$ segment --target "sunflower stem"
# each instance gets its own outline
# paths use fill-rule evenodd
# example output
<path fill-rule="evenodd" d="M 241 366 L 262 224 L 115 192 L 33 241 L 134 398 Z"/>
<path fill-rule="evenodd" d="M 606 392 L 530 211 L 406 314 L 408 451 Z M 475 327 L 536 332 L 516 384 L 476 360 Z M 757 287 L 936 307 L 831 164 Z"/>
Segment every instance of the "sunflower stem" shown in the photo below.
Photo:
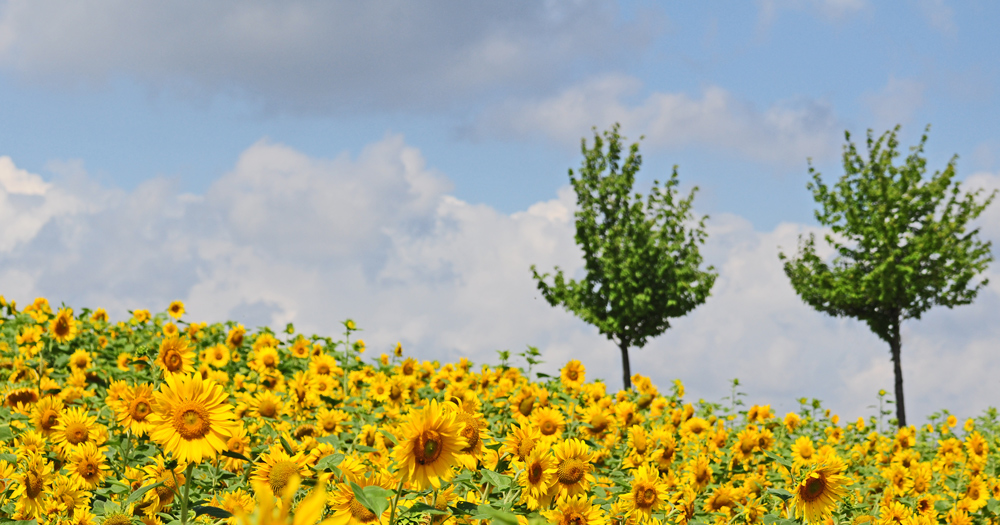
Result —
<path fill-rule="evenodd" d="M 187 465 L 185 472 L 185 477 L 186 477 L 183 494 L 181 502 L 181 515 L 180 519 L 181 525 L 187 525 L 188 510 L 189 502 L 190 488 L 193 478 L 192 474 L 194 465 L 193 461 Z"/>
<path fill-rule="evenodd" d="M 400 497 L 403 487 L 403 481 L 400 481 L 398 485 L 397 490 L 392 502 L 390 516 L 389 524 L 394 525 L 395 521 L 395 517 L 398 501 Z"/>

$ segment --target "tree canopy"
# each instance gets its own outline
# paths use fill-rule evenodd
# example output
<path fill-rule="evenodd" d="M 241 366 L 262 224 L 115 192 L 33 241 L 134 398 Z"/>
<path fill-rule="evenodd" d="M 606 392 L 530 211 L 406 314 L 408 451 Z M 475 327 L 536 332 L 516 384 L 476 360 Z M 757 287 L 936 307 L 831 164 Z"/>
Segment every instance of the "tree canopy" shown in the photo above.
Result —
<path fill-rule="evenodd" d="M 970 288 L 970 282 L 992 262 L 990 242 L 982 243 L 977 239 L 978 228 L 968 231 L 968 223 L 980 215 L 997 194 L 995 190 L 981 205 L 974 200 L 983 190 L 960 196 L 960 182 L 951 187 L 957 156 L 925 183 L 926 161 L 923 152 L 929 126 L 900 166 L 893 163 L 898 157 L 897 127 L 875 139 L 870 129 L 867 136 L 867 159 L 860 154 L 847 133 L 843 156 L 844 174 L 831 191 L 810 162 L 809 171 L 814 180 L 806 185 L 822 208 L 815 212 L 817 220 L 848 241 L 842 244 L 826 234 L 825 240 L 836 249 L 837 255 L 831 267 L 816 254 L 814 235 L 803 243 L 800 235 L 798 256 L 789 260 L 782 252 L 778 257 L 785 262 L 784 270 L 797 294 L 814 309 L 835 316 L 848 316 L 865 322 L 876 335 L 889 344 L 894 367 L 897 420 L 900 426 L 906 426 L 901 360 L 900 322 L 906 319 L 917 319 L 934 305 L 951 307 L 971 303 L 988 279 Z"/>
<path fill-rule="evenodd" d="M 539 275 L 534 264 L 530 269 L 544 298 L 553 306 L 561 305 L 588 323 L 597 327 L 601 333 L 618 345 L 622 356 L 625 389 L 632 387 L 628 353 L 630 347 L 643 347 L 649 339 L 662 333 L 670 327 L 669 319 L 685 315 L 706 299 L 717 275 L 697 269 L 702 261 L 698 248 L 704 241 L 704 215 L 696 228 L 688 229 L 684 223 L 692 217 L 690 211 L 697 186 L 686 199 L 676 200 L 674 189 L 679 183 L 676 165 L 669 180 L 662 187 L 656 180 L 644 204 L 641 193 L 631 194 L 642 162 L 637 143 L 632 144 L 622 164 L 622 138 L 616 123 L 602 138 L 594 127 L 594 146 L 588 149 L 585 138 L 580 142 L 584 160 L 578 175 L 571 168 L 568 175 L 577 195 L 576 242 L 583 250 L 586 277 L 581 280 L 567 280 L 562 271 L 556 266 L 552 284 L 548 284 L 549 273 Z"/>

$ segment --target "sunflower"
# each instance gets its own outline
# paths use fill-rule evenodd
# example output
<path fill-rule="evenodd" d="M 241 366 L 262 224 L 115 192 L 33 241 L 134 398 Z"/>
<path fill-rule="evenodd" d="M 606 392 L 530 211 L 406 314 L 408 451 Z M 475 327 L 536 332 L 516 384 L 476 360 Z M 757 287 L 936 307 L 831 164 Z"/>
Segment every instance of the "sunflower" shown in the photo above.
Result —
<path fill-rule="evenodd" d="M 263 390 L 253 397 L 250 404 L 256 413 L 258 417 L 274 419 L 280 418 L 283 412 L 284 403 L 281 397 L 269 390 Z"/>
<path fill-rule="evenodd" d="M 40 432 L 32 431 L 27 431 L 19 434 L 15 439 L 16 448 L 18 453 L 22 455 L 29 452 L 35 452 L 43 454 L 47 452 L 47 445 L 46 438 Z"/>
<path fill-rule="evenodd" d="M 290 353 L 297 358 L 306 358 L 310 356 L 312 348 L 311 347 L 311 343 L 300 334 L 294 341 L 290 348 Z"/>
<path fill-rule="evenodd" d="M 116 361 L 116 368 L 121 371 L 129 372 L 129 365 L 133 358 L 131 354 L 127 352 L 122 352 L 117 355 Z"/>
<path fill-rule="evenodd" d="M 194 351 L 190 348 L 189 341 L 186 337 L 182 337 L 172 336 L 162 340 L 159 347 L 159 353 L 154 363 L 164 370 L 168 375 L 173 374 L 188 374 L 194 372 L 193 359 L 194 361 Z"/>
<path fill-rule="evenodd" d="M 351 419 L 349 414 L 342 410 L 331 410 L 325 407 L 320 407 L 316 415 L 316 421 L 319 426 L 325 435 L 334 434 L 338 434 L 345 431 L 351 424 Z"/>
<path fill-rule="evenodd" d="M 140 309 L 132 312 L 134 317 L 131 320 L 132 324 L 142 324 L 148 321 L 151 317 L 150 312 L 145 309 Z"/>
<path fill-rule="evenodd" d="M 93 311 L 90 317 L 91 322 L 96 324 L 108 322 L 108 316 L 107 311 L 103 308 L 98 308 Z"/>
<path fill-rule="evenodd" d="M 687 475 L 691 485 L 699 491 L 703 490 L 707 485 L 713 481 L 713 472 L 711 468 L 709 458 L 704 455 L 699 455 L 691 460 L 687 466 Z"/>
<path fill-rule="evenodd" d="M 90 510 L 90 492 L 79 486 L 76 480 L 68 476 L 56 476 L 53 482 L 51 496 L 52 500 L 64 507 L 66 512 L 67 516 L 71 516 L 74 510 L 81 509 Z"/>
<path fill-rule="evenodd" d="M 214 495 L 210 505 L 217 507 L 230 512 L 233 516 L 227 519 L 227 523 L 234 524 L 239 521 L 234 516 L 251 514 L 254 512 L 256 505 L 253 494 L 242 489 L 238 489 L 219 495 Z"/>
<path fill-rule="evenodd" d="M 336 376 L 342 374 L 343 370 L 337 365 L 334 357 L 325 353 L 320 353 L 311 357 L 309 366 L 309 370 L 314 374 L 327 376 L 332 375 Z"/>
<path fill-rule="evenodd" d="M 461 436 L 467 440 L 467 445 L 460 450 L 459 460 L 462 465 L 471 470 L 476 470 L 477 462 L 483 456 L 484 446 L 484 440 L 488 437 L 487 433 L 488 423 L 485 419 L 482 413 L 476 412 L 470 413 L 460 408 L 456 410 L 456 415 L 458 422 L 462 425 Z"/>
<path fill-rule="evenodd" d="M 554 455 L 557 461 L 557 481 L 550 490 L 557 498 L 576 495 L 587 492 L 591 483 L 597 481 L 592 473 L 594 467 L 592 463 L 593 455 L 586 443 L 576 438 L 558 442 L 552 449 Z"/>
<path fill-rule="evenodd" d="M 283 491 L 293 478 L 299 478 L 308 476 L 310 472 L 307 463 L 309 457 L 300 452 L 290 457 L 280 445 L 272 445 L 266 453 L 262 454 L 257 465 L 254 469 L 251 481 L 254 485 L 266 485 L 275 496 L 281 495 Z"/>
<path fill-rule="evenodd" d="M 736 507 L 742 495 L 741 491 L 733 487 L 732 484 L 727 483 L 719 486 L 715 489 L 706 501 L 703 508 L 704 511 L 709 513 L 716 512 L 723 512 L 728 517 Z"/>
<path fill-rule="evenodd" d="M 546 450 L 537 447 L 524 459 L 524 468 L 517 480 L 522 489 L 522 502 L 526 503 L 529 509 L 534 510 L 548 504 L 550 490 L 557 480 L 557 463 L 555 458 Z"/>
<path fill-rule="evenodd" d="M 667 485 L 660 479 L 658 470 L 648 465 L 643 465 L 635 471 L 630 491 L 621 497 L 625 504 L 630 514 L 644 516 L 640 521 L 647 521 L 651 519 L 652 511 L 657 510 L 667 504 Z"/>
<path fill-rule="evenodd" d="M 96 441 L 97 433 L 97 416 L 91 416 L 86 407 L 67 408 L 62 414 L 58 423 L 52 428 L 51 441 L 64 455 L 75 447 L 87 442 Z"/>
<path fill-rule="evenodd" d="M 24 461 L 25 466 L 23 472 L 14 476 L 15 484 L 11 499 L 16 501 L 17 512 L 28 519 L 42 514 L 46 511 L 51 494 L 50 490 L 54 477 L 54 467 L 41 453 L 28 453 Z"/>
<path fill-rule="evenodd" d="M 127 429 L 133 434 L 139 436 L 148 434 L 153 427 L 149 418 L 153 410 L 153 386 L 147 383 L 142 383 L 129 388 L 125 393 L 121 402 L 116 408 L 118 424 Z"/>
<path fill-rule="evenodd" d="M 248 456 L 248 452 L 250 448 L 250 440 L 245 426 L 241 420 L 238 420 L 233 433 L 226 442 L 226 450 L 233 453 Z M 227 470 L 233 472 L 239 472 L 245 467 L 245 461 L 241 459 L 225 456 L 223 466 Z"/>
<path fill-rule="evenodd" d="M 78 349 L 70 356 L 68 365 L 72 368 L 71 369 L 85 372 L 92 366 L 92 359 L 90 353 L 83 349 Z"/>
<path fill-rule="evenodd" d="M 357 501 L 351 483 L 338 483 L 328 500 L 333 511 L 331 518 L 329 519 L 330 525 L 362 525 L 373 523 L 388 522 L 388 508 L 380 517 Z M 358 487 L 378 486 L 390 490 L 394 487 L 392 477 L 380 473 L 376 473 L 367 478 L 360 476 L 352 480 Z"/>
<path fill-rule="evenodd" d="M 806 436 L 799 436 L 791 447 L 793 462 L 793 466 L 797 469 L 809 465 L 815 461 L 816 450 L 810 437 Z"/>
<path fill-rule="evenodd" d="M 245 327 L 242 324 L 238 324 L 229 330 L 226 340 L 226 344 L 231 348 L 236 349 L 242 346 L 245 337 L 246 331 Z"/>
<path fill-rule="evenodd" d="M 77 324 L 71 309 L 61 308 L 56 316 L 52 320 L 49 326 L 49 330 L 55 340 L 61 343 L 65 343 L 74 339 L 77 334 Z"/>
<path fill-rule="evenodd" d="M 561 525 L 605 525 L 608 521 L 605 513 L 600 506 L 593 504 L 593 498 L 588 499 L 584 494 L 560 502 L 555 509 L 541 513 L 550 523 Z"/>
<path fill-rule="evenodd" d="M 37 431 L 41 433 L 47 437 L 51 435 L 60 418 L 61 412 L 64 407 L 62 400 L 54 396 L 46 396 L 34 405 L 31 415 L 31 421 Z"/>
<path fill-rule="evenodd" d="M 603 439 L 604 436 L 610 433 L 614 433 L 616 426 L 615 418 L 607 407 L 595 402 L 583 410 L 582 417 L 582 424 L 581 428 L 585 433 L 584 435 L 593 440 Z"/>
<path fill-rule="evenodd" d="M 203 381 L 200 375 L 183 376 L 176 374 L 168 374 L 158 393 L 154 394 L 154 413 L 148 416 L 153 427 L 150 433 L 151 439 L 173 454 L 180 461 L 196 463 L 214 456 L 225 449 L 226 442 L 235 430 L 235 410 L 226 400 L 228 396 L 220 385 L 211 380 Z"/>
<path fill-rule="evenodd" d="M 442 482 L 450 480 L 454 474 L 452 467 L 458 463 L 458 456 L 464 448 L 468 446 L 468 441 L 461 435 L 462 425 L 454 412 L 446 410 L 433 399 L 430 404 L 419 410 L 412 411 L 401 425 L 398 444 L 393 453 L 396 462 L 400 469 L 400 477 L 405 481 L 413 483 L 419 491 L 431 486 L 439 490 Z"/>
<path fill-rule="evenodd" d="M 512 424 L 511 429 L 506 438 L 503 449 L 503 452 L 525 462 L 527 457 L 541 439 L 541 435 L 537 428 L 530 425 L 520 425 Z"/>
<path fill-rule="evenodd" d="M 268 344 L 258 346 L 255 342 L 254 359 L 249 364 L 250 368 L 256 371 L 260 374 L 264 374 L 275 370 L 280 362 L 280 358 L 276 347 Z"/>
<path fill-rule="evenodd" d="M 229 347 L 223 344 L 216 344 L 206 350 L 206 362 L 211 366 L 218 368 L 226 367 L 230 360 L 230 352 Z"/>
<path fill-rule="evenodd" d="M 843 497 L 846 492 L 845 486 L 849 479 L 842 475 L 843 464 L 837 461 L 833 461 L 814 468 L 799 482 L 794 491 L 794 503 L 796 516 L 804 517 L 808 523 L 816 523 L 821 521 L 829 515 L 839 499 Z"/>
<path fill-rule="evenodd" d="M 557 408 L 551 407 L 540 407 L 532 411 L 529 420 L 537 427 L 544 438 L 549 438 L 558 439 L 561 435 L 566 425 L 566 421 L 564 416 Z"/>
<path fill-rule="evenodd" d="M 563 385 L 571 389 L 579 387 L 585 380 L 585 367 L 579 360 L 571 360 L 560 370 L 560 379 Z"/>
<path fill-rule="evenodd" d="M 88 442 L 77 448 L 70 456 L 67 469 L 80 486 L 90 490 L 96 489 L 107 476 L 108 467 L 104 453 L 94 443 Z"/>
<path fill-rule="evenodd" d="M 183 302 L 178 300 L 171 302 L 167 310 L 168 314 L 175 319 L 180 319 L 185 312 L 185 307 Z"/>
<path fill-rule="evenodd" d="M 139 506 L 147 516 L 154 516 L 173 502 L 176 492 L 187 482 L 184 473 L 187 464 L 182 462 L 176 465 L 174 469 L 167 468 L 169 463 L 160 455 L 154 459 L 154 463 L 143 468 L 143 485 L 162 484 L 151 490 L 147 491 L 143 497 L 143 501 Z"/>

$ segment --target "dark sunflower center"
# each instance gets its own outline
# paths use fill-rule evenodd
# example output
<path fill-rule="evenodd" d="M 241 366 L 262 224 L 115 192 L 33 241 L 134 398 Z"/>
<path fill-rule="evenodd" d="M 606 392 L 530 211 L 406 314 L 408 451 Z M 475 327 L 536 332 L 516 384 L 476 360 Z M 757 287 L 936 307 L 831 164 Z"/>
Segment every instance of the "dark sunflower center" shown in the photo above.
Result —
<path fill-rule="evenodd" d="M 64 337 L 68 335 L 70 331 L 69 322 L 65 317 L 60 317 L 57 321 L 55 327 L 55 334 L 59 337 Z"/>
<path fill-rule="evenodd" d="M 635 501 L 637 506 L 643 508 L 650 508 L 656 502 L 657 496 L 656 490 L 651 486 L 644 483 L 635 488 Z"/>
<path fill-rule="evenodd" d="M 571 485 L 577 483 L 583 479 L 586 473 L 584 462 L 574 458 L 570 458 L 563 461 L 558 468 L 557 473 L 559 482 L 566 485 Z"/>
<path fill-rule="evenodd" d="M 431 464 L 440 456 L 442 447 L 440 435 L 436 431 L 429 430 L 423 432 L 418 438 L 414 451 L 416 462 L 422 465 Z"/>
<path fill-rule="evenodd" d="M 263 401 L 258 406 L 258 412 L 261 416 L 266 417 L 274 417 L 277 412 L 277 407 L 274 403 L 267 401 Z"/>
<path fill-rule="evenodd" d="M 167 365 L 167 369 L 172 372 L 175 372 L 181 369 L 183 365 L 183 358 L 178 352 L 174 351 L 170 351 L 165 357 L 164 362 Z"/>
<path fill-rule="evenodd" d="M 471 452 L 479 442 L 479 432 L 477 423 L 472 417 L 464 416 L 466 423 L 461 432 L 462 436 L 466 438 L 468 445 L 461 450 L 465 453 Z"/>
<path fill-rule="evenodd" d="M 543 421 L 540 427 L 541 434 L 548 436 L 556 433 L 558 429 L 558 425 L 550 419 L 546 419 L 548 420 Z"/>
<path fill-rule="evenodd" d="M 528 472 L 528 479 L 531 484 L 535 485 L 539 483 L 542 477 L 543 473 L 543 468 L 539 463 L 535 462 L 529 467 Z"/>
<path fill-rule="evenodd" d="M 824 494 L 826 486 L 825 481 L 817 475 L 814 474 L 805 480 L 801 489 L 800 494 L 805 502 L 810 502 L 814 501 Z"/>
<path fill-rule="evenodd" d="M 567 374 L 567 376 L 571 381 L 575 381 L 578 379 L 579 375 L 577 371 L 575 370 L 569 370 Z"/>
<path fill-rule="evenodd" d="M 610 421 L 602 415 L 598 415 L 592 419 L 588 431 L 593 434 L 598 434 L 604 432 L 608 428 Z"/>
<path fill-rule="evenodd" d="M 375 521 L 377 517 L 375 514 L 358 502 L 356 499 L 352 498 L 349 507 L 350 513 L 354 519 L 363 523 L 367 523 Z"/>
<path fill-rule="evenodd" d="M 211 427 L 210 418 L 208 412 L 202 407 L 193 403 L 187 403 L 186 406 L 181 405 L 180 410 L 175 411 L 173 419 L 173 428 L 186 440 L 192 440 L 201 438 L 207 434 Z"/>
<path fill-rule="evenodd" d="M 134 420 L 142 421 L 150 414 L 151 408 L 149 404 L 144 400 L 134 400 L 131 415 Z"/>
<path fill-rule="evenodd" d="M 530 415 L 533 409 L 535 401 L 535 396 L 530 396 L 523 399 L 518 405 L 518 410 L 522 415 L 526 416 Z"/>
<path fill-rule="evenodd" d="M 297 463 L 289 460 L 281 460 L 272 467 L 268 477 L 268 481 L 271 488 L 275 495 L 280 495 L 281 490 L 286 486 L 291 476 L 298 473 L 299 467 Z"/>
<path fill-rule="evenodd" d="M 33 470 L 28 472 L 25 477 L 26 493 L 30 499 L 35 499 L 40 495 L 44 487 L 44 479 Z"/>
<path fill-rule="evenodd" d="M 87 479 L 94 477 L 98 472 L 98 467 L 92 462 L 88 461 L 80 468 L 80 472 L 81 476 Z"/>
<path fill-rule="evenodd" d="M 301 439 L 304 437 L 313 436 L 316 432 L 315 428 L 311 425 L 302 425 L 296 430 L 295 435 L 296 439 Z"/>
<path fill-rule="evenodd" d="M 579 513 L 575 512 L 571 512 L 567 515 L 564 515 L 564 520 L 566 524 L 573 525 L 586 525 L 587 521 L 585 517 Z"/>
<path fill-rule="evenodd" d="M 47 409 L 43 414 L 40 420 L 40 425 L 42 429 L 47 431 L 52 429 L 58 422 L 58 414 L 55 410 Z"/>
<path fill-rule="evenodd" d="M 89 433 L 86 427 L 78 423 L 73 423 L 66 430 L 66 438 L 68 442 L 74 445 L 80 444 L 88 439 Z"/>

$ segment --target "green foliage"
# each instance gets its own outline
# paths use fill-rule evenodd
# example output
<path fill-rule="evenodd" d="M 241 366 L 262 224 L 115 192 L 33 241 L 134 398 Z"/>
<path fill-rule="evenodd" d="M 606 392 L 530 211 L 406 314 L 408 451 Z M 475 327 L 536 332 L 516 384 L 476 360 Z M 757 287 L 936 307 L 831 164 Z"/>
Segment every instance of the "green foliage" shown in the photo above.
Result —
<path fill-rule="evenodd" d="M 686 199 L 677 199 L 673 190 L 678 184 L 676 165 L 670 179 L 663 187 L 656 180 L 645 204 L 640 194 L 631 194 L 641 162 L 637 143 L 633 144 L 622 164 L 622 141 L 617 124 L 601 137 L 594 128 L 594 146 L 588 150 L 585 138 L 580 145 L 585 158 L 578 175 L 569 169 L 570 180 L 576 192 L 579 209 L 576 213 L 576 243 L 583 249 L 586 277 L 582 280 L 568 280 L 556 266 L 553 283 L 546 282 L 550 274 L 539 274 L 533 264 L 531 269 L 542 295 L 553 306 L 561 305 L 593 326 L 621 347 L 627 369 L 627 349 L 632 346 L 643 347 L 649 338 L 657 336 L 670 327 L 669 318 L 683 316 L 705 301 L 717 275 L 697 269 L 702 260 L 696 245 L 704 243 L 704 216 L 695 229 L 688 230 L 684 223 L 688 220 L 696 187 Z M 626 371 L 625 380 L 626 388 L 630 387 L 630 377 Z"/>
<path fill-rule="evenodd" d="M 955 171 L 955 156 L 925 184 L 926 158 L 922 155 L 927 136 L 927 130 L 901 166 L 892 163 L 898 156 L 898 127 L 875 140 L 870 129 L 867 138 L 867 159 L 860 155 L 847 132 L 843 158 L 844 174 L 832 190 L 822 183 L 821 176 L 810 163 L 809 171 L 815 181 L 806 185 L 822 208 L 814 213 L 818 221 L 846 239 L 842 244 L 826 234 L 825 239 L 838 253 L 831 267 L 816 254 L 814 235 L 803 243 L 800 236 L 798 256 L 789 260 L 783 253 L 779 254 L 794 289 L 806 303 L 817 310 L 831 315 L 852 317 L 865 322 L 875 334 L 890 344 L 898 372 L 899 324 L 903 319 L 918 318 L 933 305 L 952 306 L 971 303 L 988 279 L 969 289 L 971 280 L 992 261 L 989 242 L 983 244 L 976 239 L 979 230 L 966 231 L 968 223 L 979 216 L 995 197 L 996 191 L 981 205 L 974 200 L 982 190 L 961 196 L 958 182 L 949 190 Z M 901 370 L 897 374 L 896 400 L 900 424 L 904 425 Z"/>

